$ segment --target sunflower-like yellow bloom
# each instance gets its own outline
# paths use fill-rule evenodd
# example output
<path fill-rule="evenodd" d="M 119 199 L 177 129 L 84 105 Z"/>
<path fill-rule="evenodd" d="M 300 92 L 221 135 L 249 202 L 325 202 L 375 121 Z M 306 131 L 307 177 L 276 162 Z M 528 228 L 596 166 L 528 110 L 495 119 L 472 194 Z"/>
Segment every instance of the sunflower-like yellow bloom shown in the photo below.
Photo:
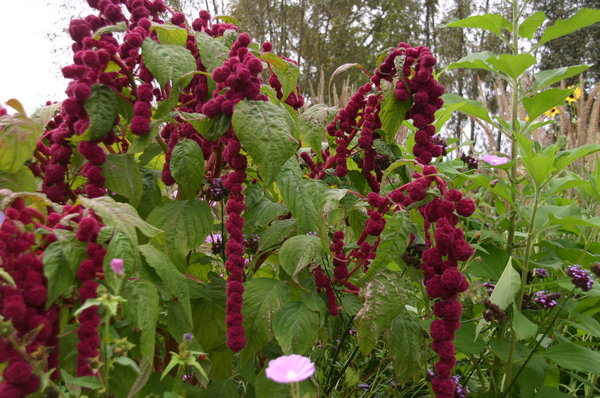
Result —
<path fill-rule="evenodd" d="M 581 88 L 579 87 L 577 87 L 565 100 L 570 103 L 577 101 L 581 96 Z M 571 88 L 573 87 L 568 87 Z"/>
<path fill-rule="evenodd" d="M 544 116 L 551 117 L 553 117 L 559 114 L 559 109 L 556 107 L 554 107 L 549 110 L 545 112 L 544 111 Z"/>

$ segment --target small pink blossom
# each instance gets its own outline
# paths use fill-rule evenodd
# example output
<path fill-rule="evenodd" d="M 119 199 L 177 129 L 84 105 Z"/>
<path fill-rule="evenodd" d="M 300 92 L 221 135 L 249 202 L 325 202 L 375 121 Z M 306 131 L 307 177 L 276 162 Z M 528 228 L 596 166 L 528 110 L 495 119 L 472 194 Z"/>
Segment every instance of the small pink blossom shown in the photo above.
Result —
<path fill-rule="evenodd" d="M 508 158 L 492 155 L 483 155 L 482 160 L 489 164 L 493 166 L 496 166 L 505 164 L 509 162 Z"/>
<path fill-rule="evenodd" d="M 116 258 L 112 260 L 111 261 L 110 266 L 112 271 L 116 273 L 116 274 L 120 276 L 124 275 L 124 262 L 122 259 Z"/>
<path fill-rule="evenodd" d="M 311 377 L 315 371 L 314 365 L 309 358 L 299 355 L 294 354 L 287 356 L 282 356 L 274 360 L 270 361 L 266 370 L 266 376 L 273 381 L 280 383 L 290 383 L 303 381 Z"/>
<path fill-rule="evenodd" d="M 205 238 L 205 242 L 213 244 L 216 243 L 220 243 L 222 242 L 222 238 L 221 234 L 215 233 L 217 234 L 213 234 L 209 235 Z"/>

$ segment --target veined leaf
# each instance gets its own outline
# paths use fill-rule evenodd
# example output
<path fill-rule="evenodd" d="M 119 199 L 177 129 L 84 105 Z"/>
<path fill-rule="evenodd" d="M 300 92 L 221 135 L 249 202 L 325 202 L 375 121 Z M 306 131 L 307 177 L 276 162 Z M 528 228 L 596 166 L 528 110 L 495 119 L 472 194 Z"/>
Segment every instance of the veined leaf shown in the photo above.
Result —
<path fill-rule="evenodd" d="M 106 186 L 109 191 L 115 192 L 128 198 L 133 206 L 138 205 L 143 193 L 143 182 L 141 174 L 133 154 L 108 154 L 105 162 L 102 166 L 103 174 L 106 180 Z"/>
<path fill-rule="evenodd" d="M 189 139 L 185 139 L 178 142 L 172 151 L 170 163 L 171 174 L 183 191 L 184 198 L 191 200 L 196 196 L 196 192 L 201 186 L 204 179 L 204 169 L 205 169 L 203 153 L 199 145 L 194 141 Z"/>
<path fill-rule="evenodd" d="M 101 84 L 94 84 L 89 98 L 85 100 L 84 108 L 89 118 L 90 122 L 87 132 L 90 140 L 98 140 L 103 138 L 112 130 L 119 111 L 119 106 L 116 93 L 110 88 Z"/>
<path fill-rule="evenodd" d="M 23 114 L 17 114 L 9 116 L 4 116 L 0 117 L 0 171 L 4 171 L 12 174 L 20 171 L 24 166 L 25 162 L 31 158 L 35 150 L 37 141 L 42 132 L 39 124 L 34 121 Z"/>
<path fill-rule="evenodd" d="M 293 92 L 296 88 L 300 74 L 299 66 L 283 59 L 272 53 L 268 52 L 261 55 L 261 59 L 268 63 L 277 77 L 281 85 L 282 95 L 281 101 L 285 101 L 292 91 Z"/>
<path fill-rule="evenodd" d="M 141 330 L 140 349 L 143 357 L 149 360 L 153 358 L 155 350 L 155 346 L 156 326 L 160 312 L 159 294 L 157 289 L 151 282 L 141 279 L 129 281 L 125 286 L 124 295 L 127 300 L 125 307 L 126 316 L 129 322 L 135 327 Z"/>
<path fill-rule="evenodd" d="M 535 33 L 545 20 L 545 15 L 542 11 L 538 11 L 527 18 L 520 24 L 518 30 L 519 36 L 523 38 L 532 39 Z"/>
<path fill-rule="evenodd" d="M 185 74 L 196 70 L 196 61 L 194 57 L 188 49 L 179 45 L 169 44 L 159 44 L 148 38 L 142 43 L 142 57 L 145 65 L 163 88 L 168 81 L 175 81 Z M 189 76 L 180 86 L 184 89 L 191 81 L 193 76 Z"/>
<path fill-rule="evenodd" d="M 442 25 L 439 27 L 477 28 L 489 31 L 497 35 L 502 37 L 502 29 L 512 33 L 512 25 L 510 21 L 498 14 L 484 14 L 482 15 L 477 15 L 468 17 L 464 19 L 452 21 L 446 25 Z"/>
<path fill-rule="evenodd" d="M 534 86 L 530 91 L 535 92 L 567 78 L 578 75 L 588 69 L 591 65 L 574 65 L 576 66 L 563 67 L 555 69 L 541 71 L 534 74 L 534 78 L 536 82 Z"/>
<path fill-rule="evenodd" d="M 405 119 L 407 112 L 411 105 L 411 100 L 403 101 L 398 101 L 394 95 L 394 88 L 391 87 L 384 92 L 381 107 L 380 117 L 382 124 L 382 128 L 386 134 L 385 137 L 386 142 L 391 143 L 395 141 L 395 136 L 397 131 Z"/>
<path fill-rule="evenodd" d="M 202 63 L 210 73 L 216 68 L 222 65 L 228 57 L 229 50 L 225 45 L 222 40 L 210 36 L 204 32 L 195 32 L 196 40 L 196 44 L 199 50 Z"/>
<path fill-rule="evenodd" d="M 568 89 L 551 88 L 537 94 L 532 97 L 526 98 L 523 99 L 523 104 L 531 121 L 555 106 L 561 105 L 565 99 L 574 90 Z"/>
<path fill-rule="evenodd" d="M 313 346 L 319 332 L 323 323 L 323 319 L 319 313 L 311 310 L 301 302 L 297 301 L 289 301 L 283 305 L 281 309 L 273 316 L 272 322 L 274 334 L 283 352 L 288 355 L 294 353 L 303 354 Z"/>
<path fill-rule="evenodd" d="M 574 32 L 580 29 L 594 24 L 600 22 L 600 9 L 581 8 L 575 15 L 565 20 L 562 19 L 557 21 L 551 26 L 546 29 L 536 46 L 536 48 L 549 41 Z"/>
<path fill-rule="evenodd" d="M 306 235 L 297 235 L 285 241 L 281 247 L 279 253 L 279 257 L 282 267 L 294 280 L 297 280 L 297 275 L 311 262 L 319 260 L 323 253 L 323 249 L 321 241 L 318 236 Z"/>

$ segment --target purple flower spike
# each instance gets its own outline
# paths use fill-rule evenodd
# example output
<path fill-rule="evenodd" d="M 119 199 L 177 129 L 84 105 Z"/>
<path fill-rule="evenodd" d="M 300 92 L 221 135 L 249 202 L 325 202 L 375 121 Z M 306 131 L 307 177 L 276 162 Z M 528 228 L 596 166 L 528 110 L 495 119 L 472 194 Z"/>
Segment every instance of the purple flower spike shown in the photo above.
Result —
<path fill-rule="evenodd" d="M 544 268 L 535 268 L 534 272 L 535 274 L 538 278 L 543 279 L 549 276 L 549 275 L 548 271 Z"/>
<path fill-rule="evenodd" d="M 508 163 L 510 159 L 503 157 L 501 157 L 493 155 L 483 155 L 482 160 L 489 164 L 493 166 L 496 166 Z"/>
<path fill-rule="evenodd" d="M 116 258 L 112 260 L 111 261 L 110 266 L 112 271 L 116 273 L 116 274 L 120 276 L 124 275 L 124 262 L 122 259 Z"/>
<path fill-rule="evenodd" d="M 290 383 L 303 381 L 311 377 L 315 371 L 314 365 L 309 358 L 299 355 L 294 354 L 287 356 L 282 356 L 274 360 L 270 361 L 266 370 L 266 376 L 273 381 L 280 383 Z"/>

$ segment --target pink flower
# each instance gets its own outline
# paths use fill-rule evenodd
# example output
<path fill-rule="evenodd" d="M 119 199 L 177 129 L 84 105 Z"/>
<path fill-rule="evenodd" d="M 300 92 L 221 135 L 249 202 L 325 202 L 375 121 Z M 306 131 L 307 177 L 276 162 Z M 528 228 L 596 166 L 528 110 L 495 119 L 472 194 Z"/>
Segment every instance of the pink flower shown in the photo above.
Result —
<path fill-rule="evenodd" d="M 493 166 L 496 166 L 508 163 L 510 159 L 503 157 L 501 157 L 493 155 L 484 155 L 482 158 L 485 162 Z"/>
<path fill-rule="evenodd" d="M 124 275 L 124 263 L 122 259 L 116 258 L 112 260 L 111 261 L 110 266 L 112 271 L 116 273 L 116 274 L 120 276 Z"/>
<path fill-rule="evenodd" d="M 303 381 L 311 377 L 315 370 L 314 364 L 310 360 L 309 358 L 299 355 L 294 354 L 287 356 L 282 356 L 274 360 L 270 361 L 266 370 L 266 376 L 273 381 L 280 383 L 290 383 Z"/>

